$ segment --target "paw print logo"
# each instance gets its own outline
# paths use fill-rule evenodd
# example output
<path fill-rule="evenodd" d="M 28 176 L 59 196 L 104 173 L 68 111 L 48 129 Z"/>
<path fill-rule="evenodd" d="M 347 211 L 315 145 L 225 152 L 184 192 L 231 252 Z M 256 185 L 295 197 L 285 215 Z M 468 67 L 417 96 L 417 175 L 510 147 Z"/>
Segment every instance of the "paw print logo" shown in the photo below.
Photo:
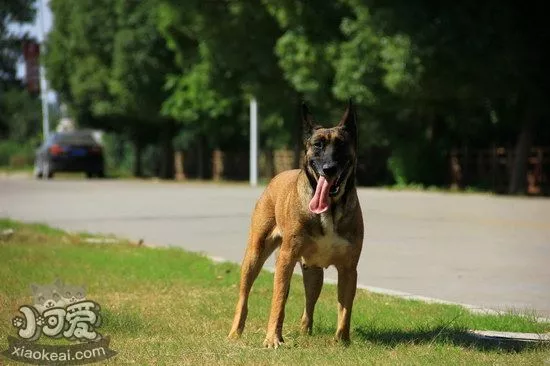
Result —
<path fill-rule="evenodd" d="M 45 320 L 43 316 L 39 316 L 36 321 L 36 324 L 41 327 L 42 326 L 45 324 Z"/>
<path fill-rule="evenodd" d="M 25 323 L 24 319 L 18 316 L 12 319 L 12 323 L 14 327 L 20 329 L 24 328 L 25 324 Z"/>

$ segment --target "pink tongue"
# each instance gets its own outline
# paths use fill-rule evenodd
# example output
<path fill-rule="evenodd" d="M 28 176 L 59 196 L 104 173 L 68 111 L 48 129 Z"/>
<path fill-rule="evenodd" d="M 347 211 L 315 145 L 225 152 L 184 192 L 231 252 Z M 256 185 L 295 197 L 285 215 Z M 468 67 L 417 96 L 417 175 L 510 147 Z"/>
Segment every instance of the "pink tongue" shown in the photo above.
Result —
<path fill-rule="evenodd" d="M 324 178 L 326 177 L 321 176 L 318 181 L 315 193 L 309 204 L 309 208 L 312 213 L 319 214 L 325 212 L 329 206 L 329 201 L 328 197 L 331 184 Z"/>

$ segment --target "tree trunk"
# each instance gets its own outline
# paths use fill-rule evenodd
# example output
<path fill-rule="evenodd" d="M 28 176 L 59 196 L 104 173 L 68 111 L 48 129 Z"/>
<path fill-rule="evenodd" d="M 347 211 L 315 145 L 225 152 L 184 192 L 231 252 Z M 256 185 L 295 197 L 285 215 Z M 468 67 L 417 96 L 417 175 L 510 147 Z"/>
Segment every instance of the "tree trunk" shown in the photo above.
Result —
<path fill-rule="evenodd" d="M 181 180 L 185 179 L 184 166 L 184 155 L 183 151 L 179 150 L 176 150 L 174 154 L 174 165 L 175 179 L 177 180 Z"/>
<path fill-rule="evenodd" d="M 133 140 L 134 146 L 134 169 L 133 169 L 135 178 L 136 177 L 143 177 L 142 160 L 142 155 L 143 147 L 141 141 L 137 140 Z"/>
<path fill-rule="evenodd" d="M 531 146 L 532 138 L 532 128 L 534 121 L 534 114 L 531 106 L 527 106 L 523 120 L 521 129 L 515 150 L 515 155 L 512 168 L 512 172 L 508 192 L 511 194 L 525 193 L 526 189 L 527 171 L 527 163 Z"/>
<path fill-rule="evenodd" d="M 275 168 L 274 156 L 274 152 L 272 148 L 266 148 L 266 155 L 265 153 L 266 161 L 266 173 L 268 177 L 268 179 L 270 179 L 274 177 L 276 173 Z"/>
<path fill-rule="evenodd" d="M 160 172 L 159 177 L 162 179 L 174 179 L 174 151 L 172 141 L 173 135 L 171 126 L 166 126 L 163 131 L 161 135 L 160 145 Z"/>
<path fill-rule="evenodd" d="M 124 159 L 125 151 L 125 147 L 126 139 L 124 139 L 121 135 L 117 134 L 115 136 L 115 143 L 114 160 L 114 164 L 118 169 L 121 166 Z"/>
<path fill-rule="evenodd" d="M 208 145 L 207 139 L 205 135 L 201 133 L 198 137 L 197 152 L 197 174 L 199 179 L 207 179 L 211 178 L 211 167 L 210 163 L 211 159 L 211 151 Z"/>
<path fill-rule="evenodd" d="M 202 135 L 200 135 L 198 140 L 198 144 L 197 165 L 197 178 L 202 179 L 204 179 L 204 146 L 203 139 Z"/>

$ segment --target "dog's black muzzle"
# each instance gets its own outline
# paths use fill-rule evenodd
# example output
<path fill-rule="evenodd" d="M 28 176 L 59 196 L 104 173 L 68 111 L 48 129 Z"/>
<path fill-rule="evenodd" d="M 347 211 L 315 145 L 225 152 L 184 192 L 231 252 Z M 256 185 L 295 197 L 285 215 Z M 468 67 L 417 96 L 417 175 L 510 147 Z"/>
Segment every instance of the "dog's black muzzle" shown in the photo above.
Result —
<path fill-rule="evenodd" d="M 318 164 L 314 161 L 310 161 L 311 166 L 317 175 L 317 181 L 320 176 L 324 176 L 327 180 L 333 182 L 329 191 L 329 196 L 334 197 L 340 192 L 340 188 L 346 177 L 348 169 L 351 164 L 349 161 L 344 164 L 343 168 L 339 169 L 338 163 L 334 162 L 328 163 L 323 163 L 320 170 L 318 167 Z"/>

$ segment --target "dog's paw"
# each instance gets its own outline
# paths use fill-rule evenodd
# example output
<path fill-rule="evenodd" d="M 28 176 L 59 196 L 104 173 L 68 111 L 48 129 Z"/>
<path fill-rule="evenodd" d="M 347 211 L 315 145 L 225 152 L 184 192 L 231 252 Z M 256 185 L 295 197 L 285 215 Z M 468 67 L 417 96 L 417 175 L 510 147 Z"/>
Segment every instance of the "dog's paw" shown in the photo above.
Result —
<path fill-rule="evenodd" d="M 237 330 L 231 330 L 227 337 L 228 340 L 238 340 L 241 336 L 241 332 L 240 332 Z"/>
<path fill-rule="evenodd" d="M 300 330 L 301 334 L 304 335 L 312 335 L 312 327 L 308 325 L 302 324 Z"/>
<path fill-rule="evenodd" d="M 337 331 L 335 335 L 334 340 L 337 343 L 339 343 L 344 345 L 347 346 L 351 343 L 349 334 L 345 334 L 345 332 L 341 331 Z"/>
<path fill-rule="evenodd" d="M 284 343 L 282 336 L 279 336 L 274 334 L 272 335 L 267 335 L 263 343 L 264 347 L 276 349 Z"/>

